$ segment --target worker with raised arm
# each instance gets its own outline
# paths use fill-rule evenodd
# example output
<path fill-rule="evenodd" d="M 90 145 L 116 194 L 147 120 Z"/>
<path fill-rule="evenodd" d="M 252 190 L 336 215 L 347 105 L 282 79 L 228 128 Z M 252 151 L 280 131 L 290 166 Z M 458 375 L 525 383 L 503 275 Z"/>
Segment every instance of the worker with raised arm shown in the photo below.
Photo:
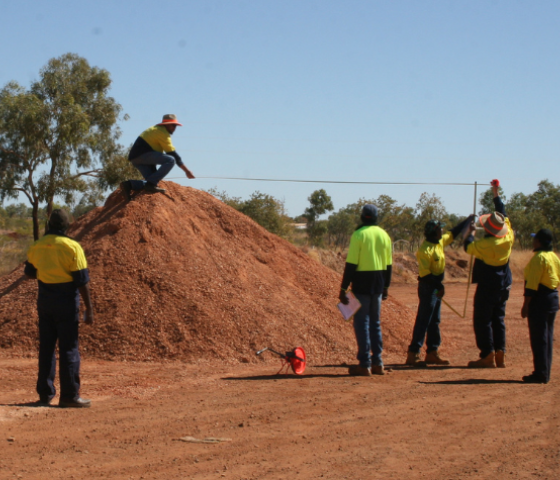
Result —
<path fill-rule="evenodd" d="M 554 322 L 559 305 L 558 287 L 560 283 L 560 260 L 554 251 L 552 243 L 553 237 L 552 232 L 547 229 L 540 229 L 533 237 L 533 248 L 534 254 L 524 271 L 525 284 L 524 299 L 521 314 L 522 318 L 528 318 L 531 349 L 533 354 L 533 362 L 534 368 L 533 373 L 522 378 L 525 383 L 548 383 L 550 379 L 551 368 L 553 353 Z"/>
<path fill-rule="evenodd" d="M 512 275 L 509 264 L 509 260 L 514 242 L 514 233 L 503 203 L 499 195 L 499 181 L 494 179 L 491 183 L 495 210 L 492 214 L 480 215 L 479 222 L 485 233 L 483 238 L 475 240 L 474 235 L 476 228 L 473 222 L 469 228 L 469 234 L 464 243 L 465 251 L 475 257 L 472 279 L 472 283 L 477 284 L 474 300 L 474 315 L 473 320 L 476 343 L 480 351 L 479 359 L 469 362 L 468 366 L 474 368 L 505 368 L 506 338 L 506 328 L 505 323 L 506 305 L 510 293 L 512 282 Z"/>
<path fill-rule="evenodd" d="M 163 116 L 162 122 L 146 129 L 136 140 L 129 153 L 128 159 L 137 170 L 141 173 L 145 180 L 128 180 L 121 183 L 121 187 L 129 201 L 133 190 L 143 190 L 149 193 L 165 192 L 165 189 L 159 188 L 158 183 L 168 174 L 176 163 L 190 180 L 195 178 L 191 171 L 186 167 L 171 141 L 171 136 L 178 126 L 183 126 L 177 120 L 176 116 L 172 114 L 167 114 Z M 157 164 L 161 167 L 156 168 Z"/>
<path fill-rule="evenodd" d="M 48 229 L 44 236 L 33 244 L 29 249 L 24 271 L 27 277 L 38 280 L 38 296 L 37 305 L 39 321 L 39 368 L 37 384 L 40 405 L 49 405 L 56 393 L 54 383 L 56 368 L 56 346 L 58 340 L 59 360 L 60 396 L 59 406 L 78 408 L 90 407 L 91 401 L 80 397 L 80 357 L 78 341 L 80 294 L 85 304 L 85 323 L 91 325 L 94 320 L 93 311 L 89 288 L 89 272 L 85 255 L 80 244 L 66 235 L 70 223 L 68 214 L 64 210 L 54 209 L 48 221 Z"/>
<path fill-rule="evenodd" d="M 382 356 L 383 345 L 380 320 L 381 306 L 381 301 L 388 297 L 388 289 L 390 285 L 392 269 L 392 243 L 390 237 L 382 228 L 377 225 L 378 213 L 377 206 L 367 203 L 362 209 L 361 216 L 361 224 L 352 235 L 341 286 L 339 298 L 344 305 L 349 303 L 346 293 L 351 284 L 353 293 L 360 302 L 361 307 L 354 316 L 354 327 L 358 348 L 357 358 L 360 364 L 349 367 L 349 374 L 358 376 L 383 375 L 384 371 Z"/>
<path fill-rule="evenodd" d="M 452 243 L 474 219 L 474 215 L 471 215 L 448 232 L 443 233 L 444 223 L 433 219 L 427 222 L 424 229 L 425 240 L 420 247 L 416 254 L 419 269 L 418 284 L 418 293 L 419 303 L 411 342 L 407 351 L 406 365 L 418 366 L 424 364 L 449 365 L 449 361 L 441 358 L 438 350 L 441 344 L 440 322 L 441 318 L 441 301 L 445 292 L 443 283 L 445 267 L 445 257 L 444 248 Z M 421 350 L 426 340 L 426 355 L 424 361 L 421 360 Z"/>

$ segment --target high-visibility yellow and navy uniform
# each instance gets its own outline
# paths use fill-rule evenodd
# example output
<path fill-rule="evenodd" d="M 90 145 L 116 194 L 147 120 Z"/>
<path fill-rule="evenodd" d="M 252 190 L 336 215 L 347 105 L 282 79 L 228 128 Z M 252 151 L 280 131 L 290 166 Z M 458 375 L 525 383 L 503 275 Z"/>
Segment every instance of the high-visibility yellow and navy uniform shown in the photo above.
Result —
<path fill-rule="evenodd" d="M 56 395 L 54 384 L 56 365 L 55 349 L 58 339 L 59 351 L 61 399 L 72 400 L 79 397 L 80 379 L 80 356 L 78 346 L 79 304 L 79 288 L 89 283 L 89 273 L 85 255 L 79 243 L 57 231 L 48 231 L 46 235 L 34 243 L 28 251 L 25 273 L 38 279 L 38 299 L 37 303 L 39 320 L 39 371 L 37 385 L 37 392 L 42 401 L 48 402 Z"/>
<path fill-rule="evenodd" d="M 422 244 L 416 254 L 419 269 L 418 284 L 418 291 L 419 303 L 411 342 L 408 348 L 408 352 L 420 353 L 425 340 L 428 354 L 438 350 L 441 343 L 440 323 L 441 319 L 441 299 L 437 294 L 444 288 L 443 284 L 445 265 L 445 257 L 444 248 L 452 243 L 471 219 L 467 218 L 450 231 L 443 234 L 441 239 L 433 238 L 427 238 Z"/>
<path fill-rule="evenodd" d="M 346 266 L 343 278 L 342 288 L 347 289 L 351 283 L 353 293 L 374 294 L 381 294 L 384 288 L 390 287 L 392 268 L 392 243 L 388 234 L 380 227 L 376 225 L 366 225 L 356 230 L 351 237 L 349 249 L 346 260 Z"/>
<path fill-rule="evenodd" d="M 487 234 L 481 239 L 477 240 L 471 235 L 465 241 L 464 245 L 465 251 L 475 257 L 472 283 L 478 284 L 474 299 L 474 316 L 473 321 L 477 346 L 480 351 L 480 357 L 485 358 L 491 353 L 497 351 L 506 351 L 506 329 L 505 322 L 506 304 L 509 297 L 512 281 L 512 276 L 509 261 L 515 238 L 511 223 L 505 211 L 505 207 L 499 196 L 494 198 L 495 211 L 504 215 L 508 231 L 504 237 L 500 238 Z"/>
<path fill-rule="evenodd" d="M 360 302 L 362 306 L 354 316 L 354 326 L 358 347 L 357 358 L 361 367 L 382 366 L 382 338 L 380 321 L 381 299 L 383 290 L 390 286 L 392 270 L 392 243 L 388 234 L 380 227 L 376 225 L 364 225 L 356 230 L 351 237 L 342 284 L 342 289 L 346 290 L 352 284 L 352 291 Z"/>
<path fill-rule="evenodd" d="M 183 167 L 183 162 L 172 143 L 169 131 L 163 125 L 155 125 L 142 132 L 133 145 L 129 153 L 128 158 L 136 169 L 141 173 L 145 180 L 129 180 L 130 184 L 132 190 L 142 190 L 146 185 L 146 183 L 156 186 L 171 170 L 175 164 Z"/>
<path fill-rule="evenodd" d="M 165 153 L 174 157 L 177 165 L 183 165 L 183 162 L 172 143 L 171 135 L 165 127 L 160 125 L 155 125 L 142 132 L 133 145 L 129 153 L 128 159 L 133 160 L 145 153 L 154 151 L 161 153 Z"/>
<path fill-rule="evenodd" d="M 442 235 L 441 240 L 426 239 L 422 244 L 416 254 L 419 271 L 419 281 L 429 283 L 437 289 L 443 287 L 442 282 L 444 278 L 445 260 L 444 248 L 453 242 L 454 236 L 451 231 Z"/>
<path fill-rule="evenodd" d="M 545 383 L 550 380 L 550 376 L 553 352 L 554 321 L 559 307 L 558 287 L 560 283 L 560 259 L 552 250 L 536 249 L 534 255 L 524 270 L 525 286 L 524 296 L 532 297 L 529 306 L 528 319 L 531 347 L 533 355 L 534 370 L 533 374 Z"/>

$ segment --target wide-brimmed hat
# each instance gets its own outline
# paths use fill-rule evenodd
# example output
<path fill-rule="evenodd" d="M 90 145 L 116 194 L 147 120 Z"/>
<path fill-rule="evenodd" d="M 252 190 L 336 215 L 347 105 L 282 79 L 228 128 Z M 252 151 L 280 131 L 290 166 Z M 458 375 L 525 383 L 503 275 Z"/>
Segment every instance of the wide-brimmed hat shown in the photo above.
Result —
<path fill-rule="evenodd" d="M 175 114 L 167 114 L 162 116 L 164 117 L 163 118 L 161 123 L 157 124 L 159 126 L 172 125 L 183 126 L 178 121 Z"/>
<path fill-rule="evenodd" d="M 508 227 L 505 221 L 505 216 L 498 212 L 494 212 L 491 214 L 480 215 L 479 219 L 480 223 L 486 232 L 498 238 L 501 238 L 507 235 L 508 231 Z"/>

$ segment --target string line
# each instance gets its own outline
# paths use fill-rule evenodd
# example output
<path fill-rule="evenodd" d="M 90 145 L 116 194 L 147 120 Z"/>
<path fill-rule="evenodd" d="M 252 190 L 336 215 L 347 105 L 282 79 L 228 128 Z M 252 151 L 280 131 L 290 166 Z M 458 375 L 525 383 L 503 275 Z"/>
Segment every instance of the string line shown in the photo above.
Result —
<path fill-rule="evenodd" d="M 452 186 L 473 186 L 477 184 L 476 182 L 472 183 L 448 182 L 412 182 L 362 181 L 346 181 L 324 180 L 288 179 L 255 178 L 235 177 L 202 176 L 201 176 L 196 176 L 197 179 L 231 180 L 242 181 L 278 182 L 293 183 L 311 183 L 334 184 L 350 184 L 373 185 L 429 185 Z M 168 177 L 168 179 L 182 179 L 186 177 Z"/>

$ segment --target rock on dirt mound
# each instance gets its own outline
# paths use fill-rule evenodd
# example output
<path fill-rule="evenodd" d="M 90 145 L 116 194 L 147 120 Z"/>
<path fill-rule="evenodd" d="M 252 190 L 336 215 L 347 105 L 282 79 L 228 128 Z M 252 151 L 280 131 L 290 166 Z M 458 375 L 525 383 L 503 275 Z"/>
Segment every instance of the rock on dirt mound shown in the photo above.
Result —
<path fill-rule="evenodd" d="M 220 359 L 227 362 L 256 361 L 255 351 L 266 346 L 282 351 L 298 346 L 304 346 L 312 363 L 340 361 L 352 362 L 355 355 L 355 342 L 351 324 L 344 322 L 336 307 L 340 275 L 315 261 L 288 242 L 270 233 L 249 218 L 206 193 L 170 182 L 163 182 L 168 193 L 151 195 L 141 193 L 127 204 L 119 190 L 107 199 L 105 206 L 93 210 L 76 221 L 69 232 L 85 249 L 90 269 L 96 324 L 81 330 L 81 347 L 84 355 L 110 359 L 149 360 L 171 358 L 193 361 Z M 0 347 L 17 354 L 34 354 L 36 347 L 36 282 L 27 281 L 0 299 Z M 383 305 L 382 319 L 387 351 L 404 351 L 413 325 L 413 315 L 407 307 L 390 298 Z M 0 280 L 0 294 L 22 274 L 20 268 Z"/>

